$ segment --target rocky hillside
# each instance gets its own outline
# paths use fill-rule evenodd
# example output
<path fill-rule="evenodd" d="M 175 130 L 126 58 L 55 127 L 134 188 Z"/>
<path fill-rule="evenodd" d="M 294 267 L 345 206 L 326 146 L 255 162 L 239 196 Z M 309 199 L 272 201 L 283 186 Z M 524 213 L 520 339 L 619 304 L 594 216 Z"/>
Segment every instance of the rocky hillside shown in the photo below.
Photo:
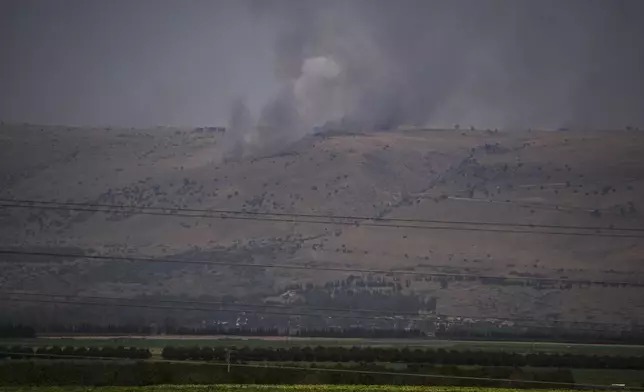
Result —
<path fill-rule="evenodd" d="M 618 231 L 614 228 L 644 228 L 644 133 L 621 131 L 590 132 L 566 131 L 410 130 L 385 133 L 330 133 L 306 137 L 295 143 L 241 158 L 227 158 L 221 129 L 91 129 L 4 125 L 0 131 L 0 198 L 161 207 L 348 216 L 547 225 L 551 228 L 433 224 L 434 228 L 376 227 L 363 218 L 352 225 L 304 222 L 300 219 L 264 220 L 174 216 L 11 208 L 0 208 L 0 243 L 3 248 L 103 255 L 131 255 L 247 263 L 308 265 L 347 268 L 459 273 L 486 276 L 544 277 L 644 283 L 644 237 L 644 231 Z M 516 317 L 621 323 L 644 322 L 644 288 L 625 285 L 528 285 L 486 280 L 436 280 L 343 272 L 92 261 L 73 258 L 47 263 L 26 263 L 40 259 L 24 256 L 25 263 L 4 263 L 0 280 L 3 289 L 90 295 L 225 298 L 243 301 L 274 301 L 342 306 L 353 301 L 359 307 L 423 308 L 441 313 L 489 317 Z M 605 229 L 584 231 L 585 235 L 564 235 L 558 226 L 588 226 Z M 624 239 L 605 235 L 614 233 L 630 235 Z M 398 298 L 387 306 L 385 298 Z"/>

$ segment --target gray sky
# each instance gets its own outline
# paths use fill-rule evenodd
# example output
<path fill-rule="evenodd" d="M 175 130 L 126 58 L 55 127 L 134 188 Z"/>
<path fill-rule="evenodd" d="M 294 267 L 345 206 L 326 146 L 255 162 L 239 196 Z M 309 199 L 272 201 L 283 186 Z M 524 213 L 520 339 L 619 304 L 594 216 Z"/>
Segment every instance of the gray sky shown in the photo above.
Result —
<path fill-rule="evenodd" d="M 397 0 L 316 1 L 298 0 L 219 1 L 213 0 L 0 0 L 0 118 L 6 121 L 60 124 L 134 126 L 161 125 L 226 125 L 233 102 L 244 101 L 255 117 L 280 125 L 292 112 L 298 117 L 297 127 L 344 117 L 381 126 L 404 124 L 452 125 L 456 123 L 486 127 L 543 127 L 578 126 L 623 128 L 627 125 L 644 126 L 644 0 L 605 0 Z M 302 72 L 307 59 L 326 59 L 309 62 L 311 73 Z"/>

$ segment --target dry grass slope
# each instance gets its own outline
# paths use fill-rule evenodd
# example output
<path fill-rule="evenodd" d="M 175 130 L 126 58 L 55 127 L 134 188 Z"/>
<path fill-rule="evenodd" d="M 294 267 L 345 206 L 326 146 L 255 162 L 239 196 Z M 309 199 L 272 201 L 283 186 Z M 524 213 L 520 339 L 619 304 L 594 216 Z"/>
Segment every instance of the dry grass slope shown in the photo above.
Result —
<path fill-rule="evenodd" d="M 145 130 L 53 128 L 29 126 L 6 126 L 0 130 L 0 198 L 13 198 L 289 213 L 305 213 L 559 225 L 642 227 L 644 206 L 644 133 L 635 132 L 569 132 L 522 131 L 512 132 L 424 130 L 308 137 L 283 148 L 236 160 L 225 160 L 218 134 L 194 130 L 161 128 Z M 311 263 L 349 267 L 510 275 L 644 281 L 644 239 L 626 239 L 322 225 L 88 213 L 3 209 L 0 213 L 0 238 L 2 245 L 52 249 L 75 246 L 102 254 L 136 254 L 247 262 Z M 294 281 L 320 285 L 346 277 L 344 273 L 148 265 L 126 266 L 71 261 L 49 266 L 7 265 L 0 276 L 2 287 L 118 296 L 157 295 L 273 297 Z M 514 317 L 542 317 L 608 322 L 644 323 L 644 299 L 639 288 L 576 287 L 566 290 L 456 282 L 444 286 L 437 282 L 412 281 L 402 287 L 405 293 L 438 298 L 438 310 L 443 313 Z"/>

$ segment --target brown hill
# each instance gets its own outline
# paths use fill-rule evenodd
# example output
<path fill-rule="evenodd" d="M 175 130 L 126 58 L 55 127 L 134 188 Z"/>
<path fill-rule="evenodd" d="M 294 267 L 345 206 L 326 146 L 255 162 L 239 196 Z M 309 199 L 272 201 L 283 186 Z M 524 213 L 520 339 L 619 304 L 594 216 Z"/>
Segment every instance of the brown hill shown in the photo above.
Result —
<path fill-rule="evenodd" d="M 6 248 L 91 251 L 95 254 L 138 255 L 247 263 L 309 264 L 360 269 L 407 269 L 415 271 L 584 279 L 644 283 L 644 239 L 607 237 L 600 234 L 644 235 L 610 229 L 643 227 L 644 191 L 644 133 L 616 131 L 590 132 L 413 130 L 384 133 L 316 135 L 291 144 L 237 160 L 226 160 L 222 145 L 225 134 L 201 129 L 88 129 L 5 125 L 0 133 L 3 154 L 0 158 L 1 198 L 70 201 L 90 203 L 223 210 L 546 225 L 603 227 L 598 236 L 385 227 L 368 226 L 363 219 L 352 225 L 201 218 L 3 208 L 0 217 L 0 243 Z M 281 300 L 279 295 L 296 282 L 305 286 L 294 290 L 298 302 L 316 303 L 311 287 L 334 287 L 351 273 L 323 271 L 92 262 L 77 259 L 54 264 L 5 264 L 0 278 L 3 290 L 61 292 L 87 295 L 220 297 L 231 296 L 238 300 Z M 401 296 L 436 300 L 437 312 L 487 317 L 529 317 L 624 323 L 644 321 L 644 288 L 600 285 L 535 287 L 477 280 L 440 282 L 400 277 L 400 288 L 362 288 L 367 291 L 394 290 Z M 390 277 L 352 273 L 365 279 L 395 279 Z M 449 226 L 498 229 L 504 226 Z M 567 231 L 555 227 L 539 231 Z"/>

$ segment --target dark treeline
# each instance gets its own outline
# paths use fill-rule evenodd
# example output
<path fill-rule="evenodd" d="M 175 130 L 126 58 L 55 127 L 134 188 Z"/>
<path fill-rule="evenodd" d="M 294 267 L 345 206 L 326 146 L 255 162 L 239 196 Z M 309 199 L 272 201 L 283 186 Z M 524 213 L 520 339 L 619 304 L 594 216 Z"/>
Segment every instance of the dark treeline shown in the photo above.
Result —
<path fill-rule="evenodd" d="M 224 364 L 214 364 L 169 363 L 149 361 L 125 362 L 111 361 L 38 361 L 15 360 L 17 361 L 0 361 L 0 386 L 17 385 L 110 385 L 117 386 L 165 384 L 349 384 L 376 385 L 428 385 L 475 386 L 525 388 L 557 388 L 556 384 L 550 384 L 546 382 L 574 382 L 571 372 L 563 369 L 533 370 L 510 367 L 476 368 L 461 368 L 454 366 L 409 365 L 403 372 L 431 375 L 466 377 L 485 377 L 499 379 L 514 379 L 510 381 L 417 377 L 381 373 L 397 371 L 383 365 L 371 364 L 336 364 L 329 368 L 348 372 L 334 372 L 310 369 L 304 366 L 300 369 L 284 369 L 257 367 L 240 367 L 232 366 L 230 373 Z M 350 372 L 355 370 L 371 371 L 369 374 Z M 546 383 L 531 383 L 531 381 L 541 381 Z"/>
<path fill-rule="evenodd" d="M 339 329 L 337 328 L 331 328 L 327 329 L 300 329 L 293 335 L 301 337 L 322 337 L 345 338 L 426 338 L 427 336 L 425 332 L 417 329 L 378 329 L 356 328 Z"/>
<path fill-rule="evenodd" d="M 85 334 L 103 334 L 107 335 L 112 334 L 125 334 L 148 335 L 153 333 L 153 328 L 147 325 L 125 324 L 115 324 L 101 325 L 86 323 L 79 323 L 81 324 L 59 325 L 60 324 L 46 326 L 38 329 L 38 331 L 53 333 L 72 334 L 76 333 Z"/>
<path fill-rule="evenodd" d="M 52 325 L 38 329 L 39 332 L 64 334 L 135 335 L 155 335 L 159 333 L 178 335 L 222 335 L 245 336 L 289 336 L 345 338 L 408 338 L 415 339 L 431 337 L 431 333 L 416 329 L 365 327 L 299 328 L 291 331 L 287 328 L 267 327 L 227 327 L 219 325 L 192 327 L 170 325 L 158 326 L 127 324 L 100 325 L 84 323 L 69 325 Z M 599 330 L 595 331 L 574 329 L 565 327 L 554 328 L 530 327 L 488 327 L 484 329 L 453 324 L 448 327 L 440 323 L 433 335 L 439 339 L 466 340 L 549 341 L 579 343 L 633 344 L 644 345 L 644 331 L 635 330 L 623 331 Z M 34 337 L 34 329 L 28 326 L 8 324 L 0 326 L 0 338 L 27 338 Z"/>
<path fill-rule="evenodd" d="M 422 338 L 428 336 L 423 332 L 416 329 L 395 329 L 373 328 L 348 328 L 344 329 L 336 328 L 318 328 L 312 329 L 306 328 L 302 328 L 292 331 L 287 329 L 283 330 L 276 328 L 224 328 L 220 327 L 190 328 L 180 327 L 178 328 L 169 328 L 167 333 L 181 335 L 225 335 L 248 336 L 285 336 L 308 337 L 360 338 Z"/>
<path fill-rule="evenodd" d="M 537 327 L 531 328 L 524 328 L 520 330 L 502 330 L 496 329 L 478 330 L 453 327 L 449 329 L 440 329 L 435 332 L 435 337 L 441 339 L 484 340 L 531 341 L 545 341 L 595 344 L 599 343 L 608 344 L 629 344 L 640 345 L 644 344 L 644 333 L 632 331 L 578 331 L 563 329 L 555 329 L 551 328 L 545 329 Z"/>
<path fill-rule="evenodd" d="M 31 338 L 35 337 L 35 330 L 31 327 L 18 324 L 0 324 L 0 338 Z"/>
<path fill-rule="evenodd" d="M 428 336 L 423 331 L 414 329 L 356 328 L 301 328 L 293 331 L 286 329 L 263 327 L 256 328 L 246 327 L 236 327 L 232 328 L 221 326 L 194 327 L 164 326 L 162 331 L 166 334 L 179 335 L 222 335 L 245 336 L 289 336 L 312 337 L 359 338 L 420 338 Z M 80 325 L 52 326 L 45 329 L 48 333 L 77 334 L 126 334 L 149 335 L 153 334 L 153 328 L 134 325 L 108 325 L 104 326 L 89 324 L 78 324 Z"/>
<path fill-rule="evenodd" d="M 323 287 L 308 287 L 298 289 L 306 299 L 306 304 L 310 306 L 323 307 L 336 307 L 378 309 L 383 311 L 402 312 L 435 311 L 437 302 L 436 298 L 425 298 L 421 296 L 408 294 L 400 291 L 403 286 L 409 288 L 412 281 L 398 282 L 386 282 L 381 278 L 363 280 L 359 278 L 349 276 L 346 281 L 329 282 Z M 379 287 L 389 287 L 388 289 L 378 290 Z"/>
<path fill-rule="evenodd" d="M 32 347 L 24 346 L 18 346 L 4 347 L 0 346 L 0 359 L 25 359 L 29 358 L 46 359 L 65 359 L 65 357 L 75 358 L 80 357 L 111 358 L 134 359 L 147 359 L 151 357 L 150 351 L 146 349 L 131 347 L 85 347 L 65 347 L 63 348 L 55 346 L 51 347 L 38 347 L 35 352 Z"/>
<path fill-rule="evenodd" d="M 152 335 L 158 333 L 157 328 L 146 326 L 130 324 L 121 324 L 100 325 L 84 323 L 83 324 L 65 325 L 53 325 L 42 328 L 42 331 L 49 333 L 74 334 L 86 334 L 109 335 L 125 334 L 132 335 Z M 240 327 L 231 328 L 220 326 L 198 327 L 183 327 L 170 325 L 166 325 L 159 329 L 165 334 L 182 335 L 228 335 L 251 336 L 279 336 L 281 331 L 277 328 L 256 328 Z"/>
<path fill-rule="evenodd" d="M 232 362 L 264 361 L 323 362 L 358 362 L 369 363 L 378 362 L 401 363 L 417 363 L 451 365 L 508 366 L 521 367 L 525 366 L 542 367 L 617 369 L 644 369 L 644 357 L 623 357 L 570 354 L 557 354 L 535 353 L 525 354 L 502 352 L 415 349 L 387 347 L 344 347 L 319 346 L 315 347 L 268 348 L 256 347 L 227 348 L 221 347 L 165 347 L 162 353 L 163 359 L 176 360 L 227 360 L 228 354 Z"/>
<path fill-rule="evenodd" d="M 288 331 L 282 332 L 281 334 L 279 328 L 256 328 L 240 327 L 230 328 L 215 326 L 209 327 L 201 327 L 197 328 L 181 327 L 172 327 L 166 328 L 166 333 L 176 335 L 223 335 L 246 336 L 280 336 L 288 333 Z"/>

